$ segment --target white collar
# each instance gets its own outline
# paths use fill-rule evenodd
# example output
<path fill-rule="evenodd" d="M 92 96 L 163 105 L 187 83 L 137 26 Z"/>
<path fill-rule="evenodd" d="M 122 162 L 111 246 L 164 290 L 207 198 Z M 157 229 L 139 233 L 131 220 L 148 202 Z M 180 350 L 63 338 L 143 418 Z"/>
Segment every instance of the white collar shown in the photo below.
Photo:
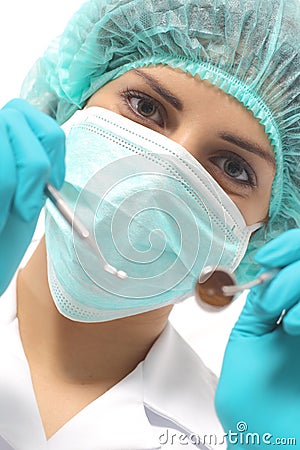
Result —
<path fill-rule="evenodd" d="M 89 405 L 63 427 L 47 442 L 42 432 L 40 417 L 35 403 L 31 400 L 31 414 L 20 409 L 20 399 L 13 394 L 20 388 L 20 373 L 27 386 L 25 405 L 33 392 L 28 365 L 19 339 L 16 315 L 15 279 L 1 300 L 1 330 L 8 333 L 3 341 L 5 345 L 0 346 L 0 359 L 12 352 L 13 354 L 1 371 L 0 396 L 15 399 L 4 408 L 0 412 L 0 437 L 6 429 L 6 438 L 13 437 L 17 439 L 13 444 L 25 450 L 34 448 L 38 450 L 56 450 L 62 448 L 66 450 L 82 450 L 82 448 L 102 450 L 151 450 L 160 448 L 157 430 L 149 422 L 145 408 L 159 416 L 172 422 L 176 428 L 200 436 L 215 434 L 221 437 L 224 434 L 216 416 L 213 403 L 214 393 L 217 381 L 215 375 L 206 367 L 198 356 L 169 323 L 148 353 L 145 359 L 129 375 L 107 392 Z M 32 442 L 33 434 L 35 434 L 36 442 Z M 7 395 L 10 388 L 12 396 Z M 7 349 L 9 341 L 12 347 Z M 17 429 L 19 437 L 15 435 Z"/>
<path fill-rule="evenodd" d="M 162 334 L 154 344 L 147 356 L 143 364 L 144 384 L 144 402 L 149 409 L 176 424 L 191 434 L 195 433 L 201 437 L 205 435 L 217 435 L 221 443 L 224 432 L 217 417 L 214 406 L 214 396 L 217 383 L 217 378 L 204 364 L 200 358 L 176 331 L 169 322 Z"/>

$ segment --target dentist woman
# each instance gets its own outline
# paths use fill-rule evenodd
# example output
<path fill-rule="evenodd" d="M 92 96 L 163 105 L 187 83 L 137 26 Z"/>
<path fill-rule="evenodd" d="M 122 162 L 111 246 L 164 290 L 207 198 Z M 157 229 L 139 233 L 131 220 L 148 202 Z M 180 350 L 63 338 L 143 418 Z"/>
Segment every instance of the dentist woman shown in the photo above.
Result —
<path fill-rule="evenodd" d="M 75 14 L 62 34 L 36 63 L 23 84 L 22 99 L 9 102 L 0 112 L 1 157 L 0 186 L 1 203 L 0 222 L 0 333 L 0 449 L 122 450 L 171 448 L 222 448 L 226 432 L 228 448 L 247 449 L 246 427 L 255 441 L 252 448 L 263 448 L 279 439 L 300 438 L 299 371 L 300 231 L 299 148 L 300 134 L 300 35 L 299 31 L 300 7 L 298 0 L 196 0 L 152 1 L 90 0 Z M 201 271 L 208 265 L 227 267 L 242 282 L 256 276 L 260 270 L 276 267 L 282 269 L 268 284 L 253 289 L 228 342 L 214 407 L 217 380 L 167 321 L 174 304 L 190 296 Z M 25 268 L 17 269 L 30 242 L 42 207 L 45 203 L 45 185 L 54 185 L 91 232 L 100 253 L 94 251 L 74 233 L 49 200 L 46 204 L 45 236 Z"/>

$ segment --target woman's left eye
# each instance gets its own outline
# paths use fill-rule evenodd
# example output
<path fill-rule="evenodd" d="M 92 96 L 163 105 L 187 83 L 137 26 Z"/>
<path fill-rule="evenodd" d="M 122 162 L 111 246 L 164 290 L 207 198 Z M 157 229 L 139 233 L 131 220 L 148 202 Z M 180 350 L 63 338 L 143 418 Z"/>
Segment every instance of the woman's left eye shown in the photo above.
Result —
<path fill-rule="evenodd" d="M 164 127 L 165 122 L 164 118 L 165 114 L 163 106 L 153 98 L 143 93 L 137 91 L 127 90 L 121 94 L 126 106 L 130 111 L 143 120 L 155 122 L 159 127 Z"/>
<path fill-rule="evenodd" d="M 242 158 L 235 154 L 234 155 L 230 153 L 231 154 L 216 156 L 212 157 L 211 160 L 226 176 L 230 181 L 251 187 L 256 187 L 256 180 L 255 173 L 248 163 Z"/>

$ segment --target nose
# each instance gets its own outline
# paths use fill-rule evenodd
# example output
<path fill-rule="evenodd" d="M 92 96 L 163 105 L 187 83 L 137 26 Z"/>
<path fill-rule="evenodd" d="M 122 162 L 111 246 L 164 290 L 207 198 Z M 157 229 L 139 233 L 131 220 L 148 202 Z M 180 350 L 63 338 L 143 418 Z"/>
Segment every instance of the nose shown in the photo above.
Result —
<path fill-rule="evenodd" d="M 193 156 L 197 159 L 201 159 L 201 150 L 205 147 L 205 143 L 208 137 L 208 132 L 204 133 L 204 131 L 199 124 L 192 124 L 182 123 L 177 129 L 170 133 L 168 137 L 177 143 L 182 146 Z"/>

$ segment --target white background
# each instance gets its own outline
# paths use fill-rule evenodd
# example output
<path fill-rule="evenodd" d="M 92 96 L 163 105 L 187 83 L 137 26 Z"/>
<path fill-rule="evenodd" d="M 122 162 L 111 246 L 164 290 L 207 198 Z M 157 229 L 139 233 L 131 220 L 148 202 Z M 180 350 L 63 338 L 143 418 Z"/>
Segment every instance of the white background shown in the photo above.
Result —
<path fill-rule="evenodd" d="M 34 62 L 44 51 L 51 40 L 62 32 L 67 21 L 83 2 L 83 0 L 0 0 L 0 63 L 1 67 L 0 72 L 0 106 L 10 99 L 19 95 L 20 87 L 23 79 Z"/>
<path fill-rule="evenodd" d="M 34 62 L 43 52 L 47 47 L 50 40 L 60 34 L 71 15 L 81 4 L 83 0 L 11 0 L 7 1 L 1 0 L 0 7 L 0 59 L 1 63 L 0 76 L 0 107 L 10 99 L 18 96 L 22 80 Z M 172 320 L 181 333 L 201 356 L 207 365 L 219 374 L 223 352 L 229 332 L 239 313 L 241 302 L 237 302 L 224 312 L 220 313 L 205 313 L 191 299 L 175 307 L 172 316 Z"/>

